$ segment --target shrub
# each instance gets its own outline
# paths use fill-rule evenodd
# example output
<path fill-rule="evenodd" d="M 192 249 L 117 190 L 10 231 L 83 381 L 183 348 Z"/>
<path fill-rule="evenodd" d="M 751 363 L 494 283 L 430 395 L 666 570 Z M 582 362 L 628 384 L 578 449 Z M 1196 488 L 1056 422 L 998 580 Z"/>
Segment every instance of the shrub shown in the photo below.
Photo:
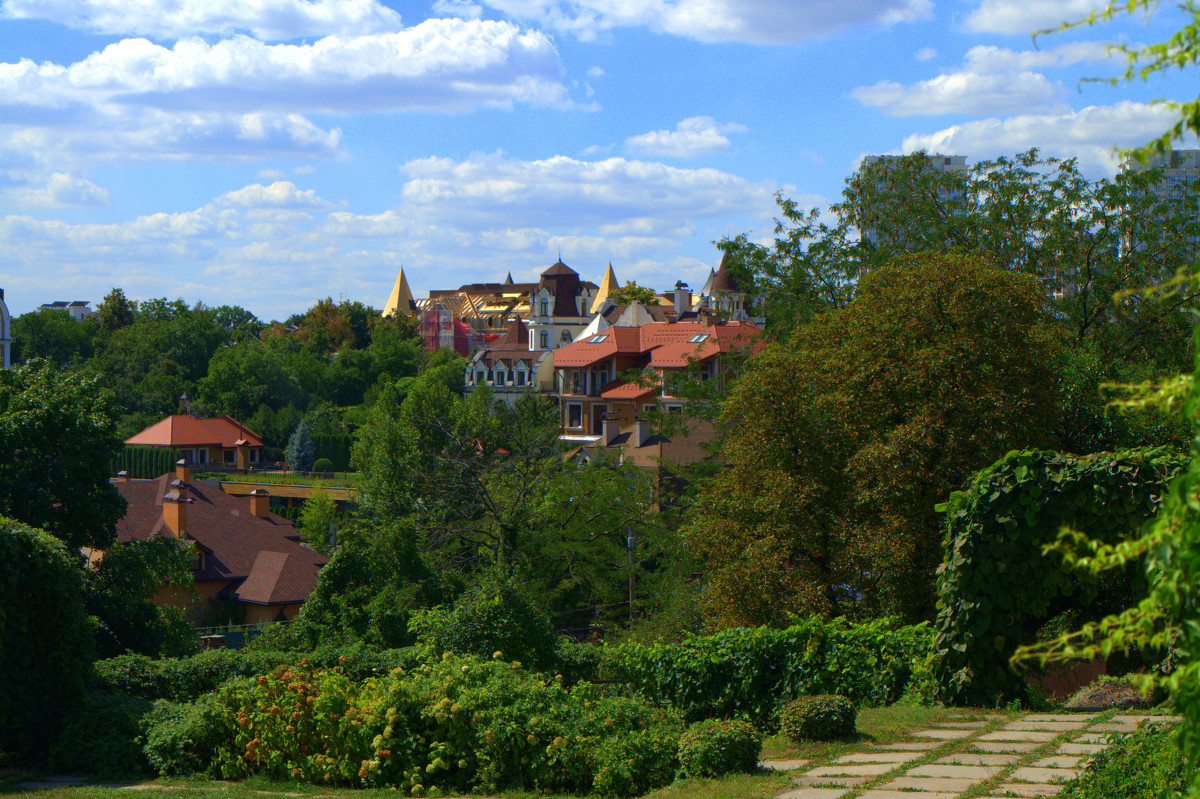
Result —
<path fill-rule="evenodd" d="M 151 703 L 143 699 L 107 693 L 92 693 L 77 711 L 65 721 L 58 736 L 50 750 L 50 766 L 59 770 L 84 773 L 105 778 L 121 777 L 145 774 L 149 770 L 138 739 L 141 732 L 141 721 L 151 708 Z"/>
<path fill-rule="evenodd" d="M 197 774 L 208 771 L 214 750 L 219 741 L 220 728 L 215 724 L 216 716 L 211 698 L 206 697 L 194 703 L 177 703 L 160 700 L 154 703 L 151 710 L 143 719 L 143 754 L 150 767 L 159 774 L 170 776 Z"/>
<path fill-rule="evenodd" d="M 333 462 L 327 458 L 319 458 L 313 462 L 311 470 L 312 472 L 325 473 L 333 472 Z"/>
<path fill-rule="evenodd" d="M 1062 799 L 1158 799 L 1163 796 L 1176 795 L 1185 789 L 1187 782 L 1186 769 L 1178 742 L 1179 728 L 1167 728 L 1144 723 L 1136 732 L 1123 736 L 1089 761 L 1085 771 L 1066 785 L 1058 796 Z"/>
<path fill-rule="evenodd" d="M 557 667 L 556 647 L 557 640 L 547 616 L 513 587 L 503 584 L 486 584 L 465 592 L 454 604 L 452 609 L 437 608 L 416 613 L 411 626 L 421 641 L 432 647 L 434 653 L 449 652 L 489 659 L 497 651 L 506 659 L 517 660 L 536 670 L 549 670 Z"/>
<path fill-rule="evenodd" d="M 678 758 L 682 772 L 688 777 L 714 777 L 733 772 L 750 772 L 757 766 L 762 740 L 761 733 L 747 721 L 710 719 L 691 725 L 680 739 Z"/>
<path fill-rule="evenodd" d="M 83 678 L 91 651 L 91 632 L 84 606 L 83 574 L 75 558 L 59 539 L 39 530 L 0 516 L 0 752 L 12 753 L 26 762 L 38 762 L 54 738 L 61 720 L 84 700 Z"/>
<path fill-rule="evenodd" d="M 797 697 L 818 694 L 841 694 L 860 706 L 879 706 L 894 703 L 903 693 L 915 668 L 931 650 L 932 632 L 926 624 L 900 627 L 890 618 L 854 625 L 842 618 L 829 620 L 813 617 L 781 630 L 765 628 L 732 628 L 710 636 L 689 638 L 680 644 L 626 645 L 606 649 L 606 658 L 618 677 L 652 702 L 679 708 L 690 722 L 710 718 L 747 718 L 764 731 L 776 728 L 778 708 Z"/>
<path fill-rule="evenodd" d="M 556 652 L 558 663 L 558 669 L 567 685 L 573 685 L 580 682 L 596 680 L 601 666 L 604 650 L 595 645 L 575 642 L 565 637 L 559 639 Z"/>
<path fill-rule="evenodd" d="M 780 729 L 792 741 L 814 740 L 831 740 L 850 737 L 855 733 L 856 711 L 854 705 L 847 697 L 835 695 L 817 695 L 795 699 L 780 712 Z"/>

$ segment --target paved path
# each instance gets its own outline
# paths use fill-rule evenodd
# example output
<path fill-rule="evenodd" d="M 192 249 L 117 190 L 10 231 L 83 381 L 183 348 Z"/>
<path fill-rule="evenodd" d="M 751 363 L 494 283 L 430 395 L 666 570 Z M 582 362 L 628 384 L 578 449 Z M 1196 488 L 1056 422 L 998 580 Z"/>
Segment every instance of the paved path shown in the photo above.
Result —
<path fill-rule="evenodd" d="M 775 799 L 954 799 L 967 790 L 980 791 L 986 796 L 1053 797 L 1065 783 L 1078 774 L 1091 756 L 1105 748 L 1111 733 L 1132 732 L 1143 719 L 1172 724 L 1180 717 L 1133 714 L 1074 713 L 1070 714 L 1031 714 L 1003 724 L 1003 716 L 986 721 L 949 720 L 912 733 L 909 741 L 874 747 L 837 758 L 832 762 L 813 767 L 803 761 L 768 761 L 763 764 L 776 769 L 807 769 L 793 776 L 796 787 Z"/>

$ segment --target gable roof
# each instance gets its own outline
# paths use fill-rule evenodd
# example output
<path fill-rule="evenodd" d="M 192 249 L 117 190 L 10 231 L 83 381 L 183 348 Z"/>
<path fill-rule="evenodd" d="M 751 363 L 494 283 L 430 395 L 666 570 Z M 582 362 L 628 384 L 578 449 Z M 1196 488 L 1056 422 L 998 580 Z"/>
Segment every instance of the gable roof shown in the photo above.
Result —
<path fill-rule="evenodd" d="M 244 439 L 251 448 L 263 447 L 263 441 L 259 435 L 227 415 L 211 419 L 199 419 L 187 413 L 169 416 L 126 440 L 124 444 L 180 448 L 215 446 L 231 449 L 237 446 L 237 442 Z"/>
<path fill-rule="evenodd" d="M 197 481 L 188 484 L 185 533 L 205 554 L 205 569 L 194 574 L 197 582 L 230 582 L 229 595 L 243 602 L 268 605 L 302 603 L 315 588 L 318 572 L 329 558 L 299 544 L 292 524 L 274 513 L 258 519 L 250 510 L 250 498 L 233 496 Z M 153 480 L 118 482 L 114 485 L 128 503 L 126 515 L 117 525 L 118 540 L 124 542 L 175 536 L 162 519 L 163 496 L 170 490 L 169 482 L 175 478 L 175 474 L 165 474 Z"/>
<path fill-rule="evenodd" d="M 555 350 L 555 368 L 585 368 L 619 354 L 633 356 L 650 353 L 650 366 L 664 368 L 686 367 L 689 359 L 705 360 L 720 353 L 742 348 L 757 349 L 756 338 L 761 331 L 755 325 L 744 322 L 727 322 L 716 324 L 697 321 L 672 322 L 652 322 L 635 327 L 613 326 L 590 338 L 582 338 Z M 689 340 L 704 335 L 704 340 L 696 342 Z"/>

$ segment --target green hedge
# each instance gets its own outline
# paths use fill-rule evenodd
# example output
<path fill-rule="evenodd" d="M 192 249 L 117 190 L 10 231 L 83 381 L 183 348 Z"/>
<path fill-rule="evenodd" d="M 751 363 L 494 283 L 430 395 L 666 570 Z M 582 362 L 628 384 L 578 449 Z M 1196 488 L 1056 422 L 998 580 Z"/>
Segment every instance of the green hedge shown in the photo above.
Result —
<path fill-rule="evenodd" d="M 352 445 L 352 436 L 348 434 L 339 434 L 335 435 L 312 435 L 315 453 L 315 460 L 327 459 L 333 463 L 330 471 L 338 471 L 343 472 L 349 470 Z"/>
<path fill-rule="evenodd" d="M 373 650 L 360 645 L 337 650 L 330 649 L 313 652 L 281 652 L 223 649 L 212 649 L 187 658 L 155 660 L 141 655 L 125 655 L 95 662 L 93 672 L 93 686 L 98 690 L 149 700 L 192 701 L 233 678 L 266 674 L 279 665 L 294 665 L 305 659 L 315 666 L 329 668 L 340 664 L 347 677 L 359 680 L 381 675 L 395 668 L 411 668 L 418 663 L 419 653 L 416 648 Z"/>
<path fill-rule="evenodd" d="M 126 471 L 131 478 L 140 479 L 154 478 L 174 470 L 176 462 L 180 459 L 179 451 L 171 448 L 144 446 L 125 446 L 121 452 L 111 461 L 110 474 L 114 476 L 121 471 Z"/>
<path fill-rule="evenodd" d="M 917 663 L 926 657 L 932 645 L 932 630 L 925 624 L 901 627 L 891 618 L 853 625 L 841 617 L 830 621 L 812 617 L 783 630 L 734 628 L 707 637 L 693 637 L 679 644 L 623 645 L 606 651 L 610 662 L 618 676 L 651 701 L 680 709 L 689 721 L 711 718 L 745 717 L 764 729 L 775 729 L 779 708 L 802 695 L 841 694 L 861 707 L 891 704 L 901 696 Z"/>

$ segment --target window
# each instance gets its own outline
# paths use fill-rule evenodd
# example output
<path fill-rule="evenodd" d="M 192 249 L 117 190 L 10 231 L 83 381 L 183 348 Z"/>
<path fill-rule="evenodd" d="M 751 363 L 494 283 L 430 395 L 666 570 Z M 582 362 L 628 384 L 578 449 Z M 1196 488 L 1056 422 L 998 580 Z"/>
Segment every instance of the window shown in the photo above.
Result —
<path fill-rule="evenodd" d="M 515 380 L 517 386 L 525 386 L 525 378 L 526 376 L 524 370 L 518 370 L 515 374 Z"/>
<path fill-rule="evenodd" d="M 227 464 L 235 463 L 235 457 L 236 453 L 235 450 L 227 449 L 223 451 L 223 462 Z"/>
<path fill-rule="evenodd" d="M 588 343 L 593 344 L 598 344 L 604 342 L 608 337 L 607 333 L 603 335 L 598 335 L 591 338 Z"/>
<path fill-rule="evenodd" d="M 487 373 L 487 382 L 490 383 L 494 382 L 494 373 L 492 369 L 489 369 Z"/>
<path fill-rule="evenodd" d="M 208 453 L 207 449 L 201 448 L 197 450 L 197 464 L 206 464 L 208 461 Z"/>
<path fill-rule="evenodd" d="M 257 463 L 259 460 L 259 450 L 255 449 L 251 449 L 249 453 L 249 463 Z"/>
<path fill-rule="evenodd" d="M 675 414 L 682 414 L 682 405 L 668 405 L 664 408 L 668 413 Z"/>
<path fill-rule="evenodd" d="M 543 299 L 540 303 L 540 316 L 549 316 L 549 309 L 548 300 Z"/>
<path fill-rule="evenodd" d="M 544 349 L 548 348 L 549 344 L 549 339 L 548 332 L 542 331 L 540 334 L 540 348 Z"/>
<path fill-rule="evenodd" d="M 496 377 L 495 384 L 498 386 L 504 386 L 506 381 L 506 374 L 501 371 L 496 371 Z"/>
<path fill-rule="evenodd" d="M 478 370 L 475 374 L 476 374 L 475 381 L 476 385 L 482 385 L 485 381 L 486 377 L 486 373 L 482 370 Z"/>
<path fill-rule="evenodd" d="M 563 330 L 560 338 L 562 343 L 570 343 L 572 338 L 571 334 L 569 330 Z"/>
<path fill-rule="evenodd" d="M 582 409 L 582 405 L 577 403 L 570 403 L 567 407 L 567 427 L 577 429 L 582 427 L 583 414 Z"/>
<path fill-rule="evenodd" d="M 710 336 L 707 334 L 698 334 L 688 339 L 688 343 L 701 343 L 705 341 Z"/>

